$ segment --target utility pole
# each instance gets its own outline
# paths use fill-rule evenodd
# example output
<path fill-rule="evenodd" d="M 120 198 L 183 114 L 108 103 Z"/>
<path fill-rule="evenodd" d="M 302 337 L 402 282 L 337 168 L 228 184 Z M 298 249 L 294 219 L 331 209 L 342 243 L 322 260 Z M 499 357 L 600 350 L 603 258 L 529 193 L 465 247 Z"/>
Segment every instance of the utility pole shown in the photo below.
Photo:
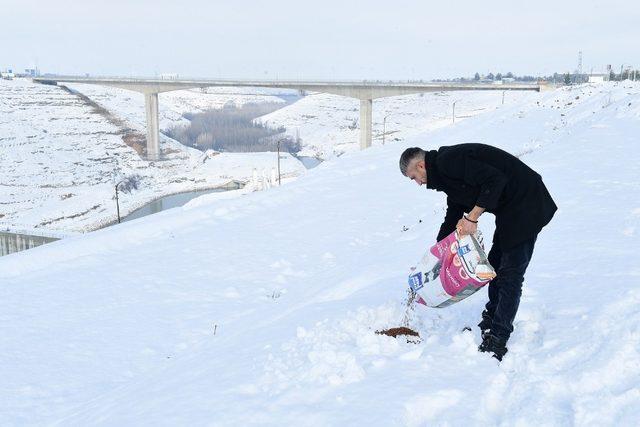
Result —
<path fill-rule="evenodd" d="M 385 144 L 386 128 L 386 120 L 389 115 L 385 115 L 383 121 L 383 127 L 382 142 L 383 146 Z"/>
<path fill-rule="evenodd" d="M 458 101 L 459 100 L 457 100 L 453 102 L 452 120 L 453 125 L 455 122 L 455 106 Z"/>
<path fill-rule="evenodd" d="M 278 163 L 277 161 L 278 173 L 278 184 L 279 186 L 281 185 L 281 181 L 280 162 L 280 145 L 282 141 L 282 139 L 280 139 L 277 141 Z"/>
<path fill-rule="evenodd" d="M 115 191 L 117 211 L 117 215 L 118 223 L 122 222 L 121 221 L 119 205 L 119 185 L 125 184 L 124 189 L 120 190 L 126 193 L 130 193 L 134 189 L 138 189 L 139 181 L 140 178 L 138 174 L 133 176 L 130 176 L 120 180 L 120 181 L 115 184 Z"/>
<path fill-rule="evenodd" d="M 121 223 L 121 220 L 119 207 L 118 188 L 119 184 L 123 181 L 119 181 L 115 186 L 115 191 L 117 210 L 117 217 L 118 223 Z"/>
<path fill-rule="evenodd" d="M 127 180 L 126 178 L 121 180 L 115 185 L 115 191 L 117 210 L 117 217 L 118 223 L 121 223 L 120 211 L 119 206 L 119 186 Z"/>
<path fill-rule="evenodd" d="M 582 59 L 582 51 L 579 51 L 578 58 L 578 65 L 577 72 L 580 77 L 581 80 L 582 78 L 582 70 L 583 66 Z"/>

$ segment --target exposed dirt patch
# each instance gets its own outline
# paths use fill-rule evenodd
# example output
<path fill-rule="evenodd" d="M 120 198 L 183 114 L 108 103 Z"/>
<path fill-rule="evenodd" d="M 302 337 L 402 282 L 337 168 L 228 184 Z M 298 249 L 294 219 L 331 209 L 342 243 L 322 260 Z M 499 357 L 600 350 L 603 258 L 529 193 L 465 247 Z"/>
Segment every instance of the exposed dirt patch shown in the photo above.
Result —
<path fill-rule="evenodd" d="M 132 130 L 126 127 L 123 131 L 124 133 L 122 138 L 125 143 L 130 147 L 134 149 L 138 155 L 143 156 L 146 154 L 146 137 L 143 135 Z"/>
<path fill-rule="evenodd" d="M 409 327 L 413 322 L 415 303 L 417 295 L 411 288 L 408 288 L 406 297 L 404 302 L 405 308 L 405 312 L 401 324 L 403 325 L 398 327 L 376 331 L 375 334 L 391 336 L 395 338 L 404 337 L 408 343 L 419 344 L 421 340 L 419 333 Z"/>
<path fill-rule="evenodd" d="M 144 157 L 146 154 L 146 135 L 129 127 L 125 120 L 118 117 L 102 106 L 85 95 L 64 85 L 59 85 L 60 88 L 77 97 L 83 102 L 91 107 L 92 107 L 94 113 L 100 115 L 119 129 L 119 133 L 122 137 L 123 141 L 130 147 L 134 149 L 139 156 Z"/>
<path fill-rule="evenodd" d="M 61 217 L 42 222 L 36 227 L 40 227 L 47 226 L 55 222 L 66 219 L 71 219 L 86 215 L 88 213 L 101 207 L 100 203 L 99 205 L 95 205 L 83 212 L 78 213 L 73 215 Z"/>
<path fill-rule="evenodd" d="M 376 334 L 387 335 L 396 338 L 399 336 L 404 336 L 415 337 L 420 338 L 419 333 L 409 328 L 405 327 L 398 327 L 378 331 L 376 331 Z"/>

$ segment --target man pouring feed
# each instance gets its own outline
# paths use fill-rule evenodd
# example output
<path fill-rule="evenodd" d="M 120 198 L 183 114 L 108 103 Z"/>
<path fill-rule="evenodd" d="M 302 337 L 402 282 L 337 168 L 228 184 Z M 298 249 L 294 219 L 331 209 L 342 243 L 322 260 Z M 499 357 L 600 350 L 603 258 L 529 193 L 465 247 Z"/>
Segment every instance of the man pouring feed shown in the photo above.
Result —
<path fill-rule="evenodd" d="M 443 192 L 447 195 L 447 207 L 445 217 L 437 237 L 439 242 L 456 230 L 459 236 L 476 234 L 479 219 L 485 212 L 495 215 L 496 228 L 488 260 L 498 275 L 490 281 L 488 291 L 489 299 L 482 314 L 482 320 L 479 324 L 483 339 L 478 351 L 492 353 L 499 361 L 507 353 L 506 344 L 513 330 L 513 322 L 519 305 L 525 273 L 531 259 L 537 237 L 543 227 L 550 222 L 557 208 L 542 180 L 541 176 L 516 157 L 500 149 L 484 144 L 471 143 L 441 147 L 437 150 L 426 151 L 417 147 L 409 148 L 402 153 L 399 163 L 402 174 L 426 188 Z"/>

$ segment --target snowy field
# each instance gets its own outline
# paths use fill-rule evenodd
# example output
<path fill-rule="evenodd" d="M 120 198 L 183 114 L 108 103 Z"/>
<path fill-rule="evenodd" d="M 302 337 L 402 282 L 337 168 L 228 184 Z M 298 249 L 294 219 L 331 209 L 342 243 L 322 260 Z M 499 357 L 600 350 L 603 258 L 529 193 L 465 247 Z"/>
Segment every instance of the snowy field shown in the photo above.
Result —
<path fill-rule="evenodd" d="M 489 113 L 392 144 L 334 158 L 287 185 L 233 199 L 200 198 L 181 208 L 0 258 L 0 379 L 0 418 L 2 425 L 180 425 L 431 426 L 435 425 L 566 426 L 635 426 L 640 419 L 640 268 L 636 255 L 640 249 L 640 85 L 607 83 L 532 94 Z M 484 290 L 453 306 L 441 310 L 418 307 L 407 314 L 404 303 L 407 270 L 433 242 L 444 213 L 445 196 L 416 186 L 398 172 L 397 160 L 403 149 L 416 144 L 429 149 L 464 142 L 489 143 L 510 151 L 541 173 L 560 210 L 540 235 L 526 280 L 509 352 L 502 363 L 476 350 L 480 340 L 476 325 L 487 296 Z M 405 319 L 423 338 L 418 344 L 375 334 L 376 330 L 402 325 Z M 480 228 L 490 237 L 493 221 L 488 213 L 481 218 Z M 475 326 L 473 332 L 461 332 L 465 325 Z"/>
<path fill-rule="evenodd" d="M 77 97 L 57 87 L 37 84 L 24 79 L 17 79 L 12 81 L 0 80 L 0 230 L 52 235 L 61 232 L 81 232 L 99 228 L 116 220 L 114 184 L 124 177 L 138 174 L 142 179 L 140 189 L 129 195 L 121 194 L 120 207 L 123 215 L 165 195 L 222 186 L 234 180 L 248 182 L 253 178 L 253 169 L 271 171 L 277 164 L 277 153 L 227 153 L 209 158 L 199 151 L 189 148 L 167 137 L 161 137 L 162 162 L 151 162 L 144 160 L 123 141 L 124 131 Z M 144 120 L 144 108 L 136 113 L 141 116 L 128 115 L 127 102 L 115 105 L 105 102 L 107 108 L 132 129 L 144 135 L 144 125 L 135 120 Z M 291 176 L 303 174 L 305 169 L 299 161 L 286 154 L 281 162 L 284 174 Z M 176 95 L 172 100 L 184 99 Z M 122 108 L 123 112 L 109 109 Z"/>
<path fill-rule="evenodd" d="M 453 121 L 453 104 L 455 101 L 455 116 L 458 121 L 500 108 L 534 99 L 537 95 L 532 92 L 505 92 L 503 105 L 503 90 L 481 92 L 437 92 L 378 99 L 373 101 L 372 135 L 374 146 L 409 140 L 423 132 L 449 126 Z M 347 153 L 359 150 L 359 100 L 327 94 L 313 93 L 299 101 L 260 118 L 258 120 L 272 127 L 284 126 L 292 137 L 300 135 L 303 149 L 300 155 L 327 159 Z"/>

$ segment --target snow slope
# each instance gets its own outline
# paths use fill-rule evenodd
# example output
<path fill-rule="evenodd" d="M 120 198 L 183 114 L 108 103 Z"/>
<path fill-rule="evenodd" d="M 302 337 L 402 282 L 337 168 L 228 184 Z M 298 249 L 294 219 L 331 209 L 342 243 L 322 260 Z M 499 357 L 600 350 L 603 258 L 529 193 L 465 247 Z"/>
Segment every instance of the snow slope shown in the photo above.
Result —
<path fill-rule="evenodd" d="M 454 101 L 456 121 L 535 98 L 537 94 L 530 92 L 505 92 L 503 105 L 503 91 L 498 90 L 483 92 L 438 92 L 377 99 L 373 103 L 372 131 L 373 145 L 383 144 L 383 133 L 385 144 L 411 139 L 423 132 L 440 128 L 452 124 L 453 106 Z M 292 137 L 299 136 L 302 141 L 302 151 L 300 155 L 316 157 L 324 159 L 359 150 L 359 100 L 327 94 L 314 93 L 293 104 L 257 119 L 273 127 L 284 126 Z"/>
<path fill-rule="evenodd" d="M 124 131 L 77 97 L 57 87 L 32 83 L 25 79 L 0 80 L 0 230 L 39 232 L 80 232 L 95 229 L 115 221 L 114 184 L 124 177 L 137 174 L 142 177 L 141 188 L 132 194 L 123 194 L 119 201 L 123 216 L 151 201 L 166 195 L 221 186 L 235 180 L 247 182 L 251 180 L 254 168 L 271 170 L 277 163 L 277 153 L 228 153 L 210 158 L 167 137 L 160 138 L 164 161 L 150 162 L 143 159 L 123 141 Z M 283 155 L 282 168 L 286 175 L 301 175 L 305 169 L 299 161 L 288 155 Z"/>
<path fill-rule="evenodd" d="M 637 258 L 640 223 L 640 85 L 608 83 L 556 90 L 394 145 L 376 147 L 326 162 L 293 183 L 240 198 L 195 200 L 189 205 L 83 236 L 71 238 L 0 259 L 0 335 L 3 341 L 0 356 L 0 419 L 3 425 L 410 425 L 600 425 L 632 426 L 640 419 L 640 269 Z M 417 144 L 429 148 L 463 142 L 489 142 L 518 155 L 542 175 L 560 209 L 540 236 L 526 279 L 509 353 L 501 364 L 477 350 L 478 332 L 461 332 L 463 326 L 477 324 L 487 291 L 481 291 L 461 303 L 442 310 L 419 308 L 407 313 L 403 304 L 408 267 L 432 244 L 444 212 L 444 196 L 413 185 L 397 171 L 397 158 L 404 148 Z M 375 334 L 374 330 L 401 325 L 406 317 L 423 338 L 418 345 Z M 479 225 L 490 236 L 493 220 L 485 214 Z"/>

